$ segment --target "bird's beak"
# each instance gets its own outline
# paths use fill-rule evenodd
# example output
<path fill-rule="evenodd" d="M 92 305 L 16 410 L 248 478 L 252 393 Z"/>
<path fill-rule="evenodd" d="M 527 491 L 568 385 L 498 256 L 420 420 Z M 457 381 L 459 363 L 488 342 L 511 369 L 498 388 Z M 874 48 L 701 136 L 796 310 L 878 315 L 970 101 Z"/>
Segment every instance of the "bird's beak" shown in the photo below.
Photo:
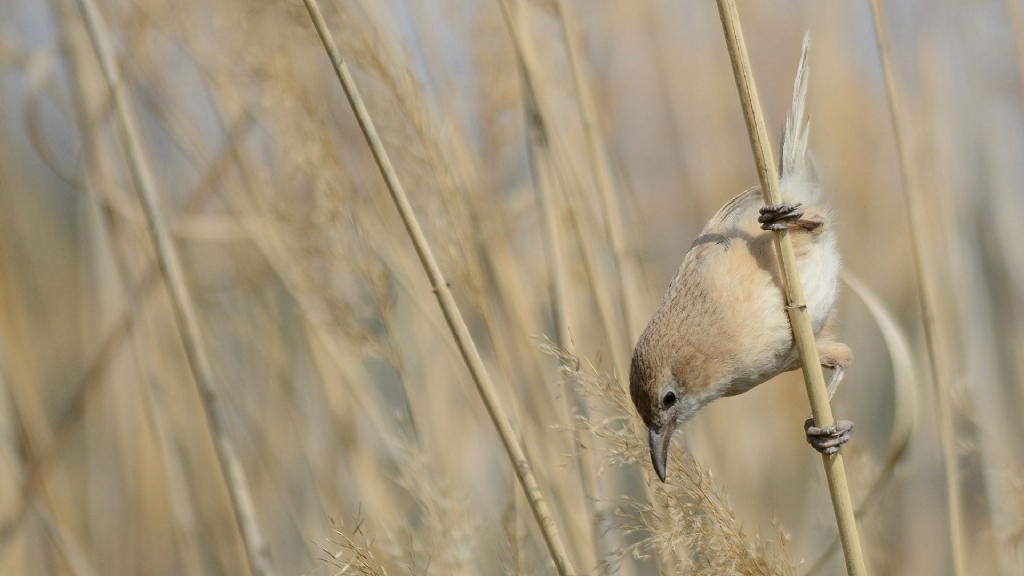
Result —
<path fill-rule="evenodd" d="M 653 466 L 658 476 L 662 482 L 666 482 L 667 462 L 669 448 L 674 431 L 676 427 L 676 419 L 671 419 L 662 426 L 651 426 L 649 430 L 650 450 Z"/>

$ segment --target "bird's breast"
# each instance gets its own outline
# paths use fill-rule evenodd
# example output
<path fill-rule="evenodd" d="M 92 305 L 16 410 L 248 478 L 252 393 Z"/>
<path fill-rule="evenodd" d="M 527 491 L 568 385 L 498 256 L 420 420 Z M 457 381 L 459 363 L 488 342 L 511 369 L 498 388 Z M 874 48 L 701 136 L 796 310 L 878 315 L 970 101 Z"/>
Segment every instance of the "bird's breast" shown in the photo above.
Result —
<path fill-rule="evenodd" d="M 819 237 L 811 249 L 798 262 L 798 269 L 803 289 L 806 306 L 815 332 L 820 330 L 831 313 L 837 298 L 840 261 L 834 232 L 828 230 Z"/>

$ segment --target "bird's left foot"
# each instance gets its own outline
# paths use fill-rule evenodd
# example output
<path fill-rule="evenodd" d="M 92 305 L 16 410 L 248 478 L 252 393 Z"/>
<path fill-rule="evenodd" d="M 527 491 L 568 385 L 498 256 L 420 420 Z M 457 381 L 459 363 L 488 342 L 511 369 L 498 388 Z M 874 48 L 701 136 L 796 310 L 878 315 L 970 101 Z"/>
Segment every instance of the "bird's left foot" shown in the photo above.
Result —
<path fill-rule="evenodd" d="M 800 208 L 801 203 L 787 204 L 768 205 L 761 207 L 759 211 L 760 215 L 758 219 L 763 230 L 774 231 L 778 231 L 786 229 L 789 225 L 789 221 L 797 220 L 803 217 L 804 213 Z"/>
<path fill-rule="evenodd" d="M 805 422 L 804 426 L 808 443 L 820 453 L 828 455 L 834 454 L 839 451 L 840 446 L 849 441 L 852 435 L 853 423 L 847 420 L 838 420 L 832 426 L 825 428 L 820 428 L 815 426 L 813 417 L 809 417 Z"/>

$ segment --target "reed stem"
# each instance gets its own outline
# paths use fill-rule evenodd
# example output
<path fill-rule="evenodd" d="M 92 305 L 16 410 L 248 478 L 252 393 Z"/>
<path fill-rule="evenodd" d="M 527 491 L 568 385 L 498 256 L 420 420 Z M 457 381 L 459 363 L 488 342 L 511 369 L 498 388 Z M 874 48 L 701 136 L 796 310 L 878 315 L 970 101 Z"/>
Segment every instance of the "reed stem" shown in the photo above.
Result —
<path fill-rule="evenodd" d="M 553 561 L 560 576 L 576 575 L 576 571 L 568 557 L 565 547 L 530 465 L 517 438 L 516 433 L 499 403 L 496 392 L 470 333 L 433 254 L 415 214 L 345 62 L 324 19 L 316 0 L 303 0 L 306 8 L 332 64 L 354 114 L 430 282 L 444 316 L 477 389 L 507 452 Z"/>
<path fill-rule="evenodd" d="M 734 0 L 716 0 L 721 18 L 763 195 L 766 204 L 778 204 L 782 203 L 775 163 L 755 85 L 737 9 Z M 783 276 L 783 286 L 795 344 L 801 360 L 803 374 L 815 424 L 820 427 L 832 426 L 835 422 L 829 401 L 813 330 L 806 307 L 792 242 L 787 228 L 774 233 L 775 246 Z M 822 455 L 824 467 L 846 561 L 848 576 L 863 576 L 867 574 L 841 451 L 831 455 Z"/>
<path fill-rule="evenodd" d="M 879 0 L 871 0 L 875 31 L 884 77 L 889 108 L 895 139 L 904 199 L 907 210 L 912 241 L 912 255 L 917 282 L 926 346 L 935 395 L 946 484 L 947 518 L 954 575 L 961 576 L 965 575 L 964 562 L 964 550 L 961 524 L 962 508 L 955 431 L 949 395 L 950 389 L 945 370 L 939 365 L 935 304 L 934 294 L 929 281 L 930 276 L 925 259 L 924 216 L 910 165 L 910 153 L 905 136 L 903 107 L 896 87 L 884 17 Z"/>
<path fill-rule="evenodd" d="M 270 576 L 272 572 L 267 556 L 269 551 L 258 528 L 253 500 L 240 459 L 229 436 L 211 363 L 203 341 L 197 315 L 192 302 L 181 263 L 161 210 L 155 180 L 143 150 L 136 119 L 128 104 L 105 23 L 93 0 L 78 0 L 88 34 L 105 79 L 132 180 L 146 216 L 159 264 L 170 293 L 172 306 L 186 356 L 202 401 L 214 441 L 219 467 L 230 497 L 233 516 L 243 541 L 249 572 L 257 576 Z"/>
<path fill-rule="evenodd" d="M 557 346 L 575 353 L 570 327 L 567 269 L 562 246 L 558 214 L 554 191 L 556 185 L 552 156 L 547 133 L 540 120 L 535 96 L 530 89 L 524 89 L 531 158 L 531 169 L 541 220 L 541 226 L 548 272 Z M 578 465 L 587 521 L 592 529 L 592 547 L 597 561 L 605 560 L 606 553 L 601 544 L 600 520 L 594 505 L 598 495 L 598 481 L 592 453 L 588 447 L 589 434 L 572 423 L 577 413 L 584 418 L 589 418 L 589 411 L 585 401 L 573 382 L 565 380 L 567 414 L 574 438 L 573 455 Z"/>
<path fill-rule="evenodd" d="M 599 193 L 604 219 L 605 231 L 611 248 L 620 286 L 621 305 L 625 318 L 625 332 L 631 346 L 640 335 L 638 304 L 642 301 L 635 285 L 641 273 L 635 258 L 635 252 L 628 247 L 618 190 L 615 185 L 606 147 L 598 122 L 596 109 L 578 52 L 575 37 L 575 18 L 568 5 L 568 0 L 554 0 L 563 35 L 563 39 L 579 105 L 589 158 L 595 184 Z M 616 371 L 623 370 L 623 366 L 615 366 Z M 618 342 L 611 342 L 611 346 L 622 345 Z M 620 377 L 625 377 L 626 373 L 620 373 Z"/>

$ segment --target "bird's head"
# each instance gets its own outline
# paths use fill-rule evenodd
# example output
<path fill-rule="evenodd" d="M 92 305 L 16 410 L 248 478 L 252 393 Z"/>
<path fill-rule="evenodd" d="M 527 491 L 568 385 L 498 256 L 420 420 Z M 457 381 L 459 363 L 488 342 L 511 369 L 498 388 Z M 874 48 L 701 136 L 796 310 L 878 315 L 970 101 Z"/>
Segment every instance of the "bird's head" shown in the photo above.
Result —
<path fill-rule="evenodd" d="M 672 362 L 672 356 L 660 353 L 652 341 L 642 337 L 633 354 L 630 370 L 630 391 L 633 403 L 649 432 L 650 452 L 653 466 L 660 479 L 665 482 L 669 447 L 673 434 L 677 428 L 688 420 L 705 402 L 704 396 L 694 386 L 684 362 Z"/>

